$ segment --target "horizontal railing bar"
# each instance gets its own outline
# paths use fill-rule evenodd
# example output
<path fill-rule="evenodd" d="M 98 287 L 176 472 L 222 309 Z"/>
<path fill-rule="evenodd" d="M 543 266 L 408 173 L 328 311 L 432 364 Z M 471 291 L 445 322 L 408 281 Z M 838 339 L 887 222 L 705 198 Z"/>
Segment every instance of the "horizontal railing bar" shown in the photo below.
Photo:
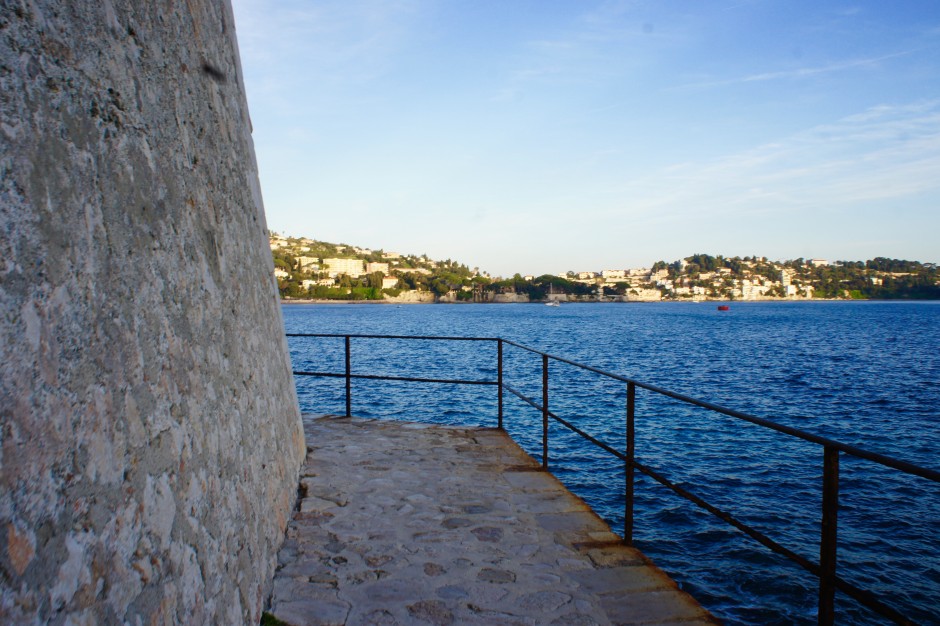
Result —
<path fill-rule="evenodd" d="M 286 337 L 309 337 L 332 338 L 344 338 L 346 337 L 364 339 L 398 339 L 437 340 L 460 341 L 499 341 L 499 338 L 479 337 L 451 336 L 423 336 L 401 335 L 361 334 L 343 334 L 321 333 L 286 333 Z"/>
<path fill-rule="evenodd" d="M 572 431 L 576 433 L 608 452 L 620 459 L 626 461 L 627 459 L 625 454 L 615 449 L 578 428 L 571 423 L 549 411 L 549 416 Z"/>
<path fill-rule="evenodd" d="M 690 501 L 743 532 L 766 547 L 798 564 L 818 578 L 822 572 L 819 565 L 786 548 L 755 529 L 737 519 L 728 513 L 708 503 L 701 498 L 670 481 L 656 471 L 637 461 L 632 464 L 640 471 Z M 869 608 L 901 624 L 914 624 L 895 610 L 879 601 L 874 595 L 853 585 L 837 575 L 834 579 L 837 588 Z"/>
<path fill-rule="evenodd" d="M 922 467 L 915 464 L 872 452 L 762 418 L 694 398 L 571 360 L 544 352 L 507 339 L 502 339 L 503 343 L 564 363 L 619 381 L 634 384 L 639 387 L 686 403 L 762 426 L 818 445 L 831 446 L 847 454 L 864 459 L 936 482 L 940 482 L 940 471 Z M 500 341 L 500 338 L 478 337 L 428 336 L 353 334 L 307 333 L 285 333 L 289 337 L 299 337 L 397 339 L 443 340 L 456 341 Z"/>
<path fill-rule="evenodd" d="M 474 385 L 489 385 L 494 386 L 499 384 L 495 381 L 464 380 L 460 379 L 440 379 L 376 375 L 350 374 L 349 378 L 409 382 L 442 383 Z M 327 377 L 334 377 L 345 378 L 347 374 L 341 373 L 311 372 L 302 372 L 294 371 L 292 375 Z"/>
<path fill-rule="evenodd" d="M 633 466 L 682 497 L 690 501 L 746 534 L 774 552 L 778 553 L 795 562 L 806 569 L 811 573 L 818 577 L 820 573 L 819 566 L 775 541 L 744 523 L 738 520 L 728 513 L 714 506 L 683 488 L 673 483 L 654 470 L 634 459 Z M 535 401 L 509 386 L 504 385 L 509 391 L 536 409 L 541 410 L 541 406 Z M 627 461 L 626 456 L 589 436 L 586 436 L 622 460 Z M 551 415 L 558 421 L 579 433 L 580 431 L 558 416 Z"/>
<path fill-rule="evenodd" d="M 917 623 L 879 600 L 872 593 L 862 589 L 848 582 L 839 576 L 833 578 L 836 588 L 868 608 L 890 619 L 896 623 L 906 626 L 917 626 Z"/>
<path fill-rule="evenodd" d="M 533 407 L 541 411 L 541 406 L 523 394 L 516 390 L 510 386 L 504 383 L 503 388 L 515 395 Z"/>
<path fill-rule="evenodd" d="M 830 446 L 840 451 L 853 456 L 864 459 L 936 482 L 940 482 L 940 471 L 930 469 L 859 448 L 762 418 L 719 406 L 705 401 L 697 400 L 681 394 L 658 388 L 654 386 L 640 383 L 636 385 L 665 396 L 746 421 L 823 446 Z"/>
<path fill-rule="evenodd" d="M 409 382 L 437 383 L 452 384 L 477 385 L 494 386 L 498 384 L 496 381 L 457 379 L 443 379 L 410 377 L 402 377 L 378 375 L 352 375 L 353 378 L 394 381 Z"/>
<path fill-rule="evenodd" d="M 575 426 L 563 418 L 550 411 L 547 414 L 556 421 L 593 443 L 597 446 L 612 454 L 621 460 L 626 461 L 627 459 L 626 455 Z M 535 408 L 541 411 L 541 405 L 518 391 L 504 384 L 503 387 Z"/>
<path fill-rule="evenodd" d="M 862 449 L 792 427 L 688 396 L 562 357 L 556 356 L 507 339 L 501 339 L 504 343 L 538 355 L 544 355 L 554 360 L 622 382 L 632 383 L 641 388 L 689 404 L 765 427 L 818 445 L 831 446 L 842 452 L 936 482 L 940 482 L 940 471 L 922 467 L 918 465 Z M 303 333 L 285 333 L 289 337 L 351 338 L 374 339 L 403 339 L 466 341 L 500 341 L 500 338 L 480 337 L 385 335 L 361 334 Z"/>
<path fill-rule="evenodd" d="M 557 361 L 565 363 L 615 379 L 624 382 L 633 382 L 638 385 L 643 384 L 629 378 L 590 366 L 545 352 L 507 339 L 503 339 L 504 343 L 541 356 L 547 356 Z"/>
<path fill-rule="evenodd" d="M 693 405 L 758 425 L 823 446 L 831 446 L 847 454 L 864 459 L 936 482 L 940 482 L 940 471 L 934 470 L 859 448 L 772 421 L 684 395 L 568 359 L 549 354 L 512 341 L 503 339 L 505 343 L 539 355 L 544 355 L 554 360 L 623 382 L 632 383 L 641 388 Z"/>
<path fill-rule="evenodd" d="M 796 563 L 818 578 L 821 572 L 819 565 L 787 548 L 723 510 L 709 503 L 687 490 L 675 484 L 648 466 L 634 460 L 632 465 L 640 471 L 661 484 L 737 529 L 774 552 L 783 556 Z M 872 594 L 851 584 L 836 575 L 834 580 L 838 589 L 872 610 L 900 624 L 914 624 L 909 619 L 883 603 Z M 624 454 L 585 433 L 562 418 L 549 412 L 549 416 L 622 460 L 629 462 Z M 505 383 L 503 387 L 534 408 L 541 410 L 541 405 Z"/>
<path fill-rule="evenodd" d="M 818 577 L 820 573 L 819 566 L 800 555 L 785 547 L 744 523 L 738 520 L 730 514 L 708 503 L 698 496 L 673 483 L 657 472 L 638 461 L 633 462 L 634 467 L 651 478 L 678 494 L 743 532 L 774 552 L 785 556 L 803 567 L 808 571 Z"/>
<path fill-rule="evenodd" d="M 307 376 L 326 377 L 335 377 L 344 378 L 347 376 L 343 373 L 319 372 L 303 372 L 293 371 L 292 374 L 295 375 Z"/>

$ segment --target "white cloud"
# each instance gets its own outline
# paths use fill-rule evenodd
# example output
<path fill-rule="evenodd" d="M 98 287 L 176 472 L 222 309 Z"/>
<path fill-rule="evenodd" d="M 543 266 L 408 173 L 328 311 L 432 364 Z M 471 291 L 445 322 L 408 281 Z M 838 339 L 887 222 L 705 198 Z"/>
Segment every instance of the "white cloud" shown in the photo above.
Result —
<path fill-rule="evenodd" d="M 901 199 L 940 188 L 940 100 L 903 105 L 880 105 L 830 124 L 817 126 L 778 141 L 711 161 L 677 163 L 633 182 L 619 191 L 623 197 L 632 199 L 624 205 L 631 214 L 656 210 L 674 216 L 682 215 L 692 207 L 707 207 L 712 214 L 748 214 L 754 212 L 808 211 L 820 207 L 832 208 L 886 199 Z"/>
<path fill-rule="evenodd" d="M 739 84 L 781 80 L 799 79 L 834 73 L 859 68 L 872 67 L 878 67 L 882 62 L 912 54 L 924 48 L 917 48 L 879 56 L 849 60 L 822 66 L 796 68 L 779 71 L 757 73 L 733 78 L 697 82 L 684 84 L 669 88 L 668 91 L 679 91 L 701 89 Z"/>
<path fill-rule="evenodd" d="M 255 84 L 265 84 L 267 93 L 282 91 L 299 100 L 308 88 L 324 90 L 324 82 L 332 86 L 364 82 L 385 71 L 396 55 L 408 43 L 422 17 L 417 4 L 409 0 L 360 2 L 319 2 L 313 6 L 305 2 L 265 2 L 261 0 L 233 0 L 238 38 L 246 70 L 256 77 Z"/>

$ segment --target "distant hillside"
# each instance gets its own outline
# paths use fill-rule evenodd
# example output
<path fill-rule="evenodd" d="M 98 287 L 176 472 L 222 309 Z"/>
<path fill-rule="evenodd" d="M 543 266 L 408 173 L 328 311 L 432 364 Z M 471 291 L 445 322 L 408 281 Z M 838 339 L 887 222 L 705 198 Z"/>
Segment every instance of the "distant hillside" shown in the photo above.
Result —
<path fill-rule="evenodd" d="M 478 297 L 482 294 L 482 287 L 491 283 L 491 278 L 486 274 L 451 260 L 431 260 L 425 255 L 420 256 L 362 248 L 346 244 L 335 244 L 304 238 L 294 238 L 271 234 L 270 241 L 275 267 L 275 272 L 282 297 L 343 300 L 380 300 L 399 297 L 403 292 L 425 292 L 439 298 L 467 301 L 473 301 L 475 289 Z"/>
<path fill-rule="evenodd" d="M 448 259 L 441 261 L 420 256 L 271 234 L 270 241 L 280 293 L 284 299 L 443 301 L 458 302 L 540 301 L 549 299 L 569 301 L 749 300 L 854 299 L 940 299 L 940 272 L 935 264 L 883 258 L 866 261 L 791 260 L 778 262 L 761 257 L 728 258 L 699 253 L 673 262 L 657 261 L 648 268 L 569 272 L 563 275 L 515 276 L 509 279 L 493 278 L 486 273 Z"/>

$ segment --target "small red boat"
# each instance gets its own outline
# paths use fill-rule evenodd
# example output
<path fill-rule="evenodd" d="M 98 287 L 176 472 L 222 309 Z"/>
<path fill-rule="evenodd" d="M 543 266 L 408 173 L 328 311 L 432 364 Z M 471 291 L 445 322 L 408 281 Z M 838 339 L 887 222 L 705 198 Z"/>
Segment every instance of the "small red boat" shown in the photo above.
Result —
<path fill-rule="evenodd" d="M 730 309 L 731 308 L 727 305 L 720 305 L 717 307 L 719 311 L 729 311 Z"/>

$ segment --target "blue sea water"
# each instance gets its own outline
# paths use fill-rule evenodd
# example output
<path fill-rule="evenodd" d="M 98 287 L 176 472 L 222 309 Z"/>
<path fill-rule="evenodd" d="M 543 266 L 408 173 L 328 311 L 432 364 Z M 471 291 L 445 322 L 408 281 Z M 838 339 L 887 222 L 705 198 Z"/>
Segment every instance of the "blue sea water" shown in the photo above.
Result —
<path fill-rule="evenodd" d="M 524 305 L 284 305 L 283 312 L 287 332 L 501 337 L 615 373 L 933 469 L 940 469 L 940 302 L 809 302 L 805 303 L 733 303 L 726 313 L 707 303 Z M 637 459 L 812 561 L 818 560 L 822 464 L 821 447 L 641 390 L 637 391 Z M 811 624 L 816 620 L 817 579 L 648 478 L 639 477 L 636 486 L 634 537 L 638 547 L 724 622 L 731 624 Z M 838 573 L 921 624 L 940 624 L 940 485 L 841 454 Z M 489 426 L 497 424 L 496 388 L 489 386 L 462 386 L 354 380 L 351 411 L 358 416 Z M 496 346 L 490 342 L 441 342 L 352 339 L 352 371 L 361 374 L 490 380 L 496 379 Z M 626 385 L 558 362 L 549 363 L 550 409 L 619 450 L 624 447 Z M 550 428 L 550 469 L 619 531 L 623 527 L 623 463 L 555 424 Z M 290 338 L 294 370 L 344 372 L 343 339 Z M 303 412 L 340 413 L 345 411 L 344 380 L 297 377 L 298 395 Z M 536 458 L 541 457 L 541 418 L 539 412 L 508 393 L 505 402 L 506 429 Z M 505 382 L 534 399 L 541 399 L 541 360 L 536 354 L 505 347 Z M 837 624 L 879 624 L 887 621 L 837 593 Z"/>

